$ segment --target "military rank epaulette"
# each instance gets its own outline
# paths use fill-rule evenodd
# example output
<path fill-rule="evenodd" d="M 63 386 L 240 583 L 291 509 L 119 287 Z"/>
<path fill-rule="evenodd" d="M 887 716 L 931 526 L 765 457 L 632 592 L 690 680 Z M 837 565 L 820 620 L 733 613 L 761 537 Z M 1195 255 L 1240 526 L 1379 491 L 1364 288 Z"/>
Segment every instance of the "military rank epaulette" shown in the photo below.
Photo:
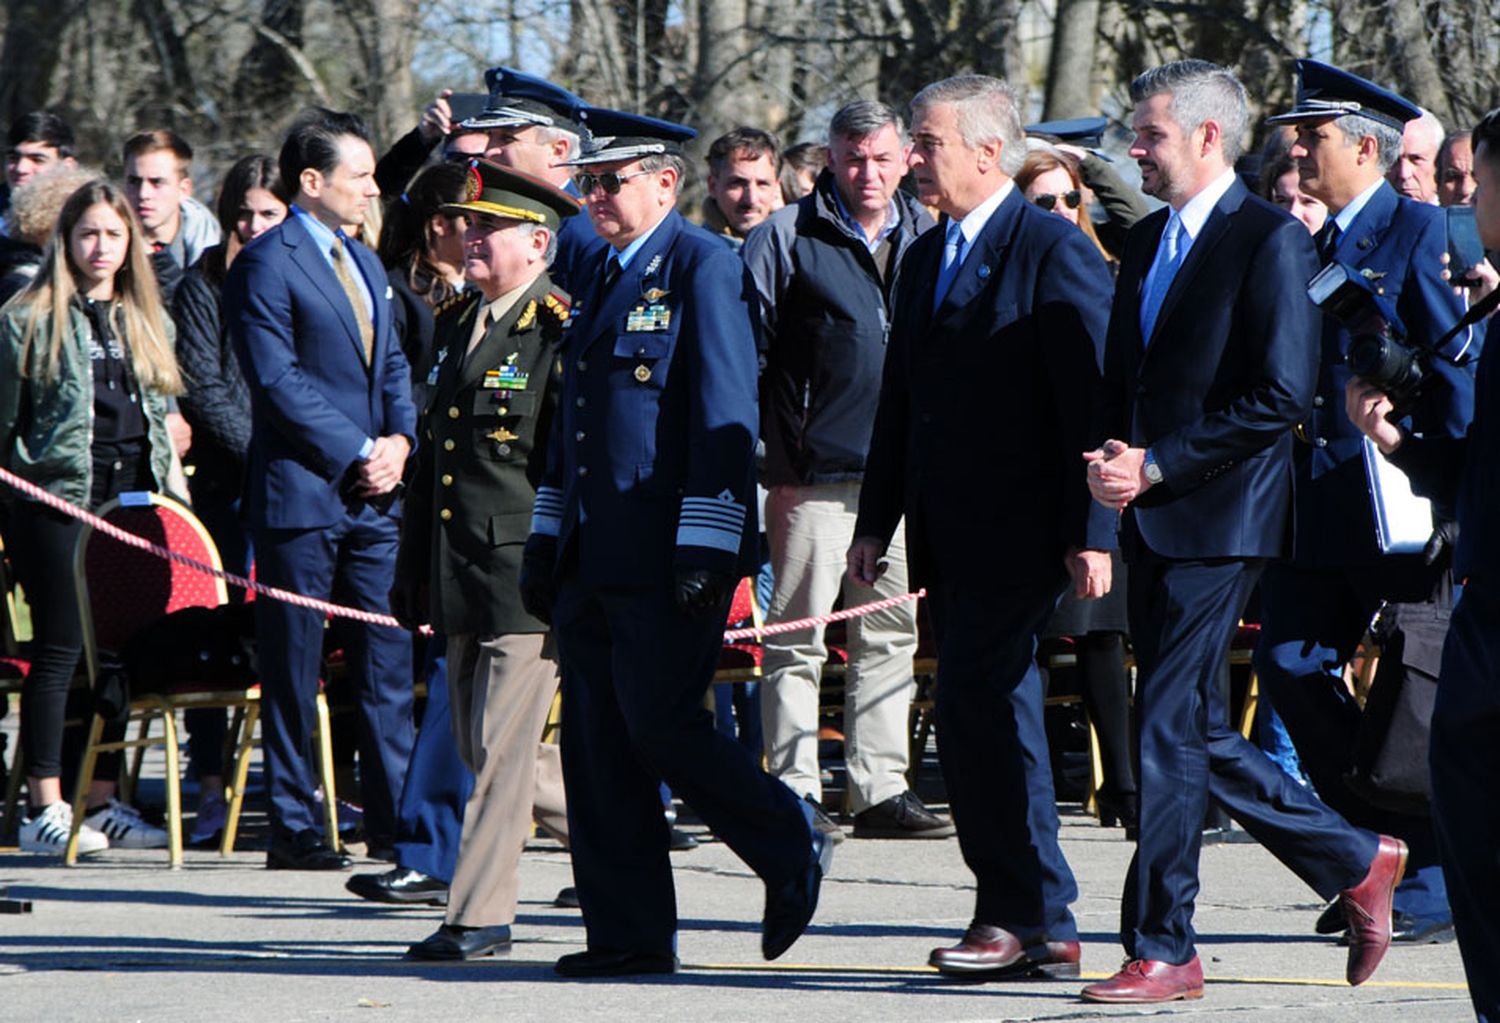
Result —
<path fill-rule="evenodd" d="M 560 322 L 565 323 L 571 315 L 571 297 L 561 289 L 555 288 L 543 297 L 542 301 L 545 306 Z"/>
<path fill-rule="evenodd" d="M 476 289 L 465 288 L 434 306 L 433 314 L 435 320 L 461 315 L 473 301 L 482 299 L 482 293 Z"/>

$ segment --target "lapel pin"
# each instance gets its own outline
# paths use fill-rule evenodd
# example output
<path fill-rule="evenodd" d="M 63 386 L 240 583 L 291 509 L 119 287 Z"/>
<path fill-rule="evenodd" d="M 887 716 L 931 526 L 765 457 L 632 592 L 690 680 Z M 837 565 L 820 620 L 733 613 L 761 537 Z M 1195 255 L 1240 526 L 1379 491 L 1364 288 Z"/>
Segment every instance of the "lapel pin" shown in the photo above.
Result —
<path fill-rule="evenodd" d="M 980 280 L 987 279 L 990 274 L 990 267 L 986 264 L 982 264 L 978 267 L 977 274 Z"/>

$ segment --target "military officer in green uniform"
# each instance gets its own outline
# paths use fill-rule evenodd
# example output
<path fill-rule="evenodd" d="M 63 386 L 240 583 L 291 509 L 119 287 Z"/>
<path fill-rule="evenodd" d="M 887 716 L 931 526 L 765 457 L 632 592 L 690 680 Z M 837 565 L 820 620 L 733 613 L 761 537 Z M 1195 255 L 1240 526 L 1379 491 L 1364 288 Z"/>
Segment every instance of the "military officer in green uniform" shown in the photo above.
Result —
<path fill-rule="evenodd" d="M 554 746 L 539 753 L 539 741 L 557 686 L 557 663 L 545 645 L 547 626 L 521 608 L 518 579 L 537 480 L 541 476 L 560 372 L 556 348 L 571 309 L 567 294 L 553 287 L 547 272 L 562 219 L 580 212 L 578 201 L 546 182 L 485 161 L 473 161 L 464 201 L 443 209 L 466 216 L 465 275 L 474 289 L 439 314 L 433 347 L 438 353 L 428 379 L 430 400 L 402 532 L 393 607 L 406 620 L 427 619 L 447 640 L 453 732 L 460 755 L 475 774 L 475 788 L 465 808 L 462 838 L 445 921 L 434 934 L 409 949 L 409 956 L 426 959 L 469 959 L 508 949 L 516 907 L 519 862 L 534 808 L 554 826 L 566 827 L 560 771 Z"/>

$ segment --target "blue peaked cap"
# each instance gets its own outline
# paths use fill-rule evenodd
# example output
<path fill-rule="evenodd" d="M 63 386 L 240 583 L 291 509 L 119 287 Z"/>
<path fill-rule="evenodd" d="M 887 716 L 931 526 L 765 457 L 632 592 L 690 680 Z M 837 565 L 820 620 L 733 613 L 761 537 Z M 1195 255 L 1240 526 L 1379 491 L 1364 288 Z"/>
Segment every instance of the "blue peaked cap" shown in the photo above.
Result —
<path fill-rule="evenodd" d="M 1421 117 L 1421 109 L 1398 94 L 1341 69 L 1310 59 L 1301 59 L 1296 62 L 1298 78 L 1297 100 L 1293 110 L 1267 118 L 1267 123 L 1277 124 L 1329 119 L 1350 114 L 1363 115 L 1401 132 L 1407 122 Z"/>
<path fill-rule="evenodd" d="M 488 103 L 482 112 L 463 121 L 459 127 L 479 130 L 495 128 L 537 126 L 554 127 L 578 134 L 580 130 L 578 113 L 586 104 L 584 100 L 567 90 L 548 81 L 508 67 L 500 66 L 488 70 L 484 76 L 489 93 Z"/>
<path fill-rule="evenodd" d="M 585 128 L 581 156 L 567 163 L 570 167 L 637 159 L 647 156 L 664 154 L 682 155 L 682 144 L 698 136 L 696 130 L 685 125 L 647 116 L 603 108 L 585 107 L 579 111 L 580 120 Z"/>

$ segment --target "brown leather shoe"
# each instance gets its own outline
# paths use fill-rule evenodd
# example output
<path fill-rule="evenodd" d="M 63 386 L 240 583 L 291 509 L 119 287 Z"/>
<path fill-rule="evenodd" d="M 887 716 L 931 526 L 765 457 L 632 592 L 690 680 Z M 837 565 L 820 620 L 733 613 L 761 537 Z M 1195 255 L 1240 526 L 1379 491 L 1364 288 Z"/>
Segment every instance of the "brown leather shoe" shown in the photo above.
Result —
<path fill-rule="evenodd" d="M 1378 850 L 1364 879 L 1355 887 L 1339 893 L 1348 925 L 1349 950 L 1346 968 L 1346 979 L 1350 985 L 1357 986 L 1369 978 L 1375 971 L 1389 947 L 1392 935 L 1392 899 L 1394 890 L 1404 874 L 1407 852 L 1406 843 L 1388 836 L 1380 836 Z"/>
<path fill-rule="evenodd" d="M 1135 959 L 1127 961 L 1119 972 L 1107 979 L 1087 986 L 1080 993 L 1084 1001 L 1104 1003 L 1150 1003 L 1199 998 L 1203 997 L 1203 977 L 1200 959 L 1196 955 L 1188 962 L 1180 966 L 1160 961 Z"/>
<path fill-rule="evenodd" d="M 933 950 L 928 963 L 946 975 L 971 979 L 1074 977 L 1078 975 L 1081 950 L 1078 941 L 1054 942 L 1038 940 L 1024 946 L 1016 936 L 1002 928 L 977 923 L 971 925 L 958 945 Z"/>

